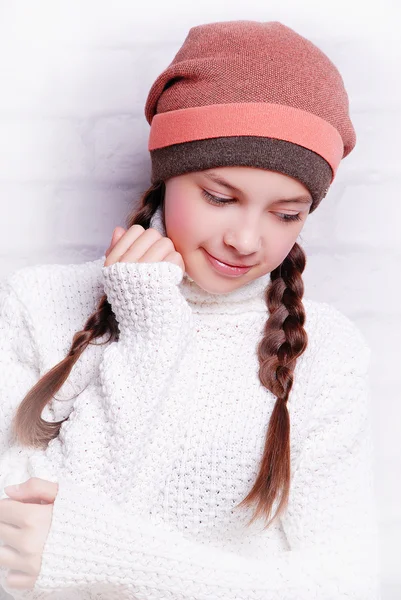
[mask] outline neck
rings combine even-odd
[[[264,295],[265,290],[270,282],[270,273],[251,281],[244,285],[228,293],[211,293],[205,290],[201,287],[185,272],[183,278],[179,285],[182,293],[190,305],[194,312],[223,313],[236,313],[247,312],[251,310],[262,311],[267,311]],[[158,207],[151,220],[150,226],[160,232],[163,236],[167,235],[161,207]]]

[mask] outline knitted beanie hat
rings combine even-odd
[[[350,153],[356,144],[356,135],[349,116],[349,103],[342,77],[333,63],[317,46],[280,22],[263,22],[241,20],[204,24],[191,28],[183,44],[168,67],[157,77],[149,92],[145,107],[145,116],[151,126],[148,147],[152,160],[152,184],[191,171],[199,171],[221,166],[248,166],[277,171],[297,179],[309,190],[313,200],[310,211],[315,210],[333,182],[340,161]]]

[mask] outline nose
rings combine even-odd
[[[224,242],[236,250],[239,255],[249,255],[260,251],[262,243],[260,228],[260,222],[258,223],[257,219],[248,218],[234,226],[231,225],[226,231],[224,238]]]

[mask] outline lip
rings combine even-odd
[[[203,249],[209,262],[214,268],[218,272],[227,276],[232,277],[238,277],[246,273],[251,269],[253,265],[248,267],[244,267],[234,266],[229,265],[220,261],[211,255],[205,250]]]

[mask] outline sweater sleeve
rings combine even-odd
[[[329,600],[376,600],[380,598],[379,581],[378,534],[374,495],[372,461],[372,435],[369,411],[369,388],[368,369],[370,350],[352,328],[341,335],[338,345],[333,344],[333,337],[326,339],[312,373],[318,381],[308,430],[293,474],[288,508],[281,520],[291,550],[255,559],[225,549],[199,543],[164,525],[160,526],[136,511],[116,504],[111,496],[66,479],[60,480],[49,535],[46,541],[41,568],[34,590],[40,592],[70,589],[115,593],[110,597],[143,600],[169,599],[174,600],[309,600],[314,597]]]
[[[163,261],[164,262],[142,263],[118,262],[102,268],[104,288],[117,320],[119,328],[119,349],[123,347],[131,351],[139,342],[161,340],[172,340],[176,341],[180,338],[184,338],[182,329],[191,322],[192,311],[178,288],[178,284],[182,281],[183,271],[178,265]]]
[[[12,276],[0,281],[0,498],[7,498],[2,488],[12,483],[17,483],[12,475],[12,457],[17,458],[19,453],[28,451],[22,447],[15,445],[11,429],[12,420],[19,405],[29,390],[33,387],[40,377],[39,359],[33,335],[31,320],[28,311],[15,292],[11,284]]]
[[[189,340],[192,323],[192,311],[178,288],[183,276],[182,268],[168,262],[146,263],[118,263],[102,268],[104,288],[118,324],[119,340],[108,345],[104,352],[105,359],[94,384],[86,387],[76,399],[72,413],[48,448],[48,460],[38,452],[35,464],[44,479],[56,481],[56,472],[66,466],[77,474],[87,467],[85,482],[107,481],[107,488],[114,498],[119,497],[120,477],[125,468],[132,473],[131,465],[137,467],[147,459],[146,450],[149,427],[164,410],[166,393]],[[25,465],[33,450],[15,444],[10,435],[11,423],[15,410],[27,392],[40,378],[37,347],[29,313],[13,289],[10,279],[2,283],[0,301],[1,362],[0,383],[1,387],[0,420],[0,482],[2,486],[2,498],[8,498],[4,486],[27,480]],[[97,443],[100,456],[93,455],[90,465],[82,460],[82,427],[89,433],[84,443]],[[137,489],[143,496],[145,485],[136,469]],[[106,443],[99,442],[99,436],[105,437],[105,428],[110,425]],[[91,420],[79,422],[81,428],[70,427],[83,416]],[[99,400],[96,417],[88,413],[95,404]],[[26,593],[13,591],[15,597],[25,597]],[[4,587],[5,570],[0,569]],[[112,468],[118,463],[118,472]]]
[[[4,491],[4,487],[22,481],[18,474],[18,467],[21,463],[21,455],[26,456],[30,453],[30,449],[16,444],[12,434],[11,425],[16,410],[26,394],[35,384],[40,377],[37,350],[32,331],[32,326],[28,311],[19,299],[11,284],[12,276],[1,280],[0,285],[0,499],[9,498]],[[5,598],[5,592],[3,586],[8,570],[0,566],[0,598]]]

